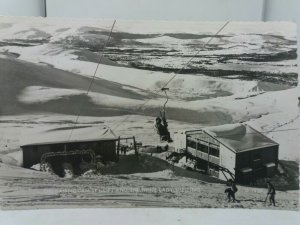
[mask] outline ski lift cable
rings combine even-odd
[[[155,91],[154,94],[157,94],[174,80],[176,76],[182,72],[195,58],[200,52],[204,46],[205,47],[208,44],[224,29],[230,22],[231,21],[227,21],[206,43],[205,42],[202,46],[194,55],[194,56],[189,59],[186,64],[175,73],[160,89]],[[144,102],[138,109],[144,107],[147,103],[153,99],[150,98]]]
[[[284,132],[291,131],[295,131],[300,129],[298,128],[292,128],[286,129],[274,130],[277,128],[272,128],[272,129],[265,131],[260,131],[258,132],[266,134],[271,133]],[[122,110],[124,111],[132,114],[128,115],[127,116],[126,120],[133,114],[135,113],[136,115],[140,115],[149,116],[142,112],[135,112],[137,111],[126,109],[128,110]],[[116,124],[118,125],[112,128],[112,129],[116,129],[118,126],[124,122],[125,122],[125,119]],[[180,129],[183,130],[192,129],[189,127],[184,127]],[[250,132],[246,134],[258,134],[255,132]],[[147,130],[147,129],[151,130],[154,128],[150,128],[150,127],[148,128],[142,128]],[[225,135],[221,135],[224,136],[231,136],[231,134],[227,134]],[[124,130],[119,130],[122,131],[126,131]],[[295,119],[299,117],[297,115],[297,117]],[[232,136],[234,136],[233,134]]]
[[[164,111],[169,100],[169,98],[167,94],[167,90],[164,90],[165,94],[167,99],[166,102],[165,102],[163,107],[164,109]]]
[[[182,70],[186,68],[199,53],[202,49],[204,47],[208,44],[230,23],[230,21],[227,21],[206,43],[203,44],[202,48],[201,48],[196,52],[194,56],[189,59],[186,64],[175,73],[161,88],[161,89],[155,91],[154,93],[155,95],[159,93],[158,92],[165,88],[166,88],[167,85],[171,83],[178,74],[182,72]],[[139,105],[136,109],[136,111],[143,108],[148,102],[152,100],[152,98],[148,98],[150,99],[145,100],[145,102]],[[124,123],[131,115],[128,115],[125,119],[116,125],[113,129],[115,129],[120,126],[120,124]]]
[[[282,132],[295,131],[299,130],[299,128],[289,128],[291,129],[287,129],[273,130],[266,131],[250,132],[245,134],[250,135],[254,135],[258,133],[265,134],[278,133]],[[236,136],[240,134],[223,134],[225,135],[221,135],[217,137],[223,138],[221,137],[227,138],[225,137]],[[147,128],[143,128],[143,130],[153,130],[153,128],[149,128],[151,127]],[[139,134],[149,134],[149,132],[139,132]],[[123,131],[128,131],[128,129],[124,129],[126,130],[120,130]],[[191,131],[193,131],[192,128]]]
[[[293,131],[297,131],[300,129],[298,128],[288,128],[290,129],[286,129],[274,130],[272,129],[268,131],[265,131],[251,132],[245,134],[250,135],[257,135],[257,133],[268,135],[268,134],[273,136],[271,137],[273,138],[274,133],[279,133]],[[241,134],[226,134],[224,135],[219,135],[215,138],[228,138],[230,139],[233,135],[233,137],[237,137],[239,135],[243,135]],[[140,130],[139,134],[142,134],[149,135],[149,132],[143,131],[142,133]],[[152,129],[151,130],[154,128],[143,128],[146,129],[150,129],[148,130]],[[126,130],[122,130],[120,131],[124,131]],[[199,140],[198,138],[195,139]],[[269,135],[268,137],[270,138]],[[128,132],[128,129],[127,130]]]
[[[171,79],[169,79],[161,89],[165,88],[168,84],[172,82],[172,80],[186,68],[194,59],[200,52],[202,49],[203,48],[199,48],[199,50],[195,53],[193,57],[189,59],[187,63],[172,76]],[[228,25],[230,21],[228,21],[216,32],[218,33],[215,33],[205,44],[204,43],[202,47],[204,47],[210,43],[224,28]]]
[[[109,35],[102,49],[102,53],[100,55],[97,65],[93,74],[92,79],[87,90],[85,94],[88,96],[88,95],[92,88],[97,72],[99,67],[101,63],[103,58],[104,50],[107,46],[111,38],[112,33],[116,22],[116,20],[115,19],[111,27]],[[71,130],[68,140],[68,142],[69,142],[73,134],[73,132],[77,125],[79,118],[80,118],[82,109],[84,105],[84,99],[83,99],[80,104],[74,125]]]

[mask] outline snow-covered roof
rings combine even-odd
[[[229,124],[204,128],[203,129],[206,133],[213,137],[225,146],[235,152],[240,152],[270,146],[279,145],[277,143],[260,132],[256,130],[250,126],[246,124],[239,123],[237,124]]]
[[[20,147],[26,146],[35,145],[56,144],[63,143],[99,141],[104,140],[116,140],[117,136],[113,132],[112,130],[104,126],[99,126],[95,127],[79,127],[73,130],[71,134],[72,127],[54,129],[25,135],[23,135],[20,141]]]

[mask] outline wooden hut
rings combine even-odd
[[[113,161],[117,160],[116,143],[118,139],[114,133],[108,128],[104,126],[102,127],[96,126],[98,127],[80,127],[72,130],[69,128],[59,128],[51,130],[43,131],[34,134],[30,134],[23,137],[21,141],[21,148],[23,152],[23,167],[30,168],[31,166],[41,162],[41,158],[45,153],[56,152],[68,152],[82,150],[92,150],[96,157],[100,157],[107,161]]]

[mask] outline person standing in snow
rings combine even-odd
[[[232,198],[233,203],[234,202],[236,201],[235,196],[235,194],[237,191],[238,190],[233,180],[231,179],[227,180],[229,181],[230,188],[227,188],[225,191],[226,194],[227,192],[228,202],[230,202]]]
[[[270,206],[272,203],[274,207],[275,205],[275,194],[276,194],[274,186],[270,181],[267,181],[268,189],[267,197],[269,196]],[[267,198],[265,199],[267,200]]]

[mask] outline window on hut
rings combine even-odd
[[[197,150],[202,151],[200,152],[208,153],[208,146],[202,145],[203,144],[198,144],[198,146]]]
[[[219,157],[219,150],[214,148],[210,148],[210,155],[217,157]]]
[[[196,149],[196,142],[194,141],[188,140],[187,142],[187,146],[192,148]]]

